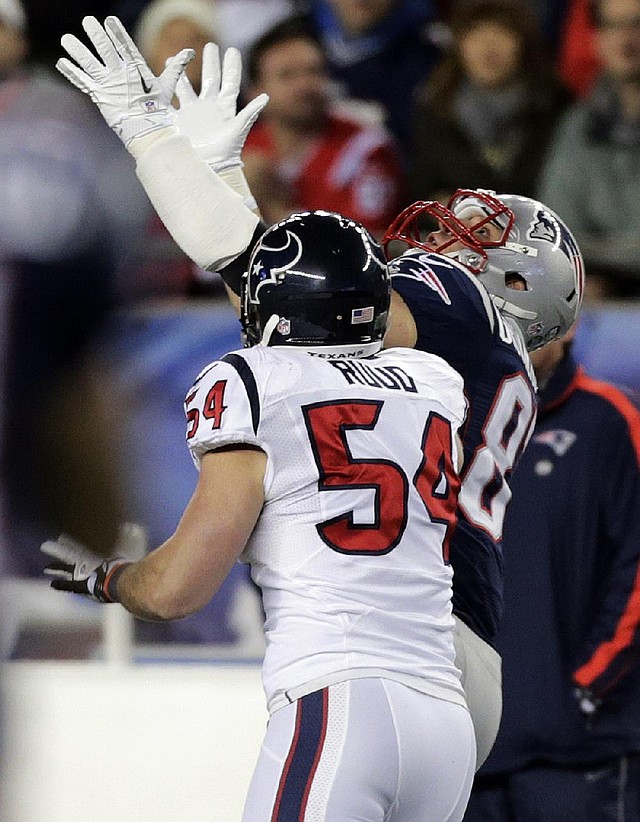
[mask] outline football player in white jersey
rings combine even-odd
[[[246,803],[243,821],[440,822],[462,820],[475,769],[475,738],[455,659],[448,546],[457,518],[457,432],[467,412],[461,376],[439,356],[408,349],[382,349],[392,287],[382,248],[362,226],[336,214],[313,212],[293,216],[269,229],[255,247],[243,282],[241,318],[247,347],[210,364],[197,378],[185,401],[188,446],[199,472],[198,485],[173,537],[139,561],[102,560],[64,538],[43,545],[54,587],[121,604],[144,619],[176,619],[206,605],[238,557],[248,562],[263,599],[267,645],[262,678],[271,718]]]
[[[464,377],[470,409],[463,439],[465,461],[462,486],[460,524],[451,546],[454,569],[454,612],[458,620],[459,662],[477,732],[479,763],[487,756],[497,732],[501,707],[500,660],[493,646],[501,609],[501,526],[510,493],[508,478],[530,434],[535,416],[535,388],[527,352],[567,330],[576,316],[582,294],[582,265],[579,251],[565,224],[544,206],[528,198],[464,191],[457,193],[447,208],[436,203],[420,204],[403,214],[388,236],[399,237],[417,247],[392,262],[393,286],[392,317],[385,345],[401,345],[438,353]],[[76,63],[64,58],[57,66],[70,81],[90,95],[136,160],[136,171],[160,216],[185,252],[202,268],[222,269],[233,304],[237,304],[240,277],[246,266],[246,251],[263,231],[241,171],[241,149],[247,132],[266,100],[263,95],[236,113],[240,74],[239,53],[228,48],[221,71],[216,46],[208,44],[203,63],[203,91],[198,98],[183,81],[178,82],[179,111],[169,104],[185,54],[178,55],[159,79],[152,75],[117,18],[107,18],[104,27],[94,18],[85,18],[84,27],[103,64],[75,38],[66,34],[62,44]],[[426,242],[421,241],[413,218],[425,211],[438,219],[440,227]]]

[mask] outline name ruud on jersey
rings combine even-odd
[[[356,360],[347,360],[333,361],[329,360],[330,364],[339,371],[350,385],[359,384],[404,391],[417,394],[417,388],[411,376],[398,366],[376,366]]]

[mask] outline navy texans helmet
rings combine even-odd
[[[392,240],[399,240],[411,246],[453,257],[479,278],[503,314],[512,318],[521,330],[528,350],[532,351],[568,331],[577,318],[584,290],[584,264],[577,242],[564,222],[550,209],[538,201],[524,196],[496,194],[488,191],[459,189],[445,205],[435,201],[419,201],[403,211],[389,228],[384,238],[385,248]],[[436,245],[423,236],[421,222],[424,214],[436,220],[446,238]],[[481,229],[490,223],[499,228],[501,232],[492,240],[488,240]],[[507,284],[516,274],[524,290],[515,290]]]
[[[269,228],[254,247],[241,286],[241,319],[245,348],[257,345],[302,347],[325,356],[368,356],[380,350],[387,323],[391,289],[389,273],[382,248],[362,225],[338,214],[324,211],[296,213]]]

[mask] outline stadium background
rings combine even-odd
[[[0,646],[4,659],[2,674],[2,769],[0,775],[0,818],[5,822],[52,822],[73,819],[173,822],[180,820],[238,819],[266,720],[259,677],[260,641],[258,600],[241,572],[219,608],[236,639],[197,645],[136,636],[131,622],[123,612],[52,596],[44,581],[1,579],[2,607]],[[101,335],[97,356],[129,412],[118,443],[128,467],[122,478],[131,502],[130,515],[148,524],[152,545],[169,535],[194,486],[195,473],[183,443],[182,399],[190,381],[208,361],[238,345],[238,321],[221,298],[209,303],[165,304],[160,307],[124,309],[113,316]],[[640,390],[640,305],[629,301],[589,306],[582,317],[575,344],[577,357],[593,375]],[[84,14],[104,15],[114,9],[111,1],[61,3],[56,0],[26,0],[34,58],[51,65],[60,55],[59,38],[66,31],[81,35],[80,20]],[[143,442],[139,435],[141,425],[156,433]]]

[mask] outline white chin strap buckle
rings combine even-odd
[[[506,298],[499,296],[491,295],[494,303],[498,309],[510,314],[515,317],[526,320],[535,320],[537,316],[536,312],[528,311],[517,306],[510,302]]]

